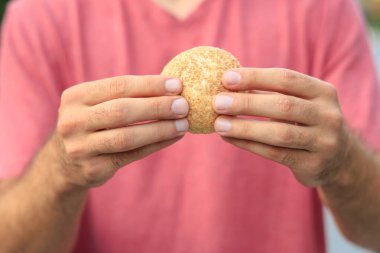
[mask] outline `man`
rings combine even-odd
[[[380,251],[380,162],[373,150],[379,149],[380,134],[379,91],[360,15],[352,1],[273,1],[216,0],[190,1],[113,0],[107,1],[83,0],[18,0],[9,6],[3,30],[1,60],[0,140],[2,188],[0,198],[0,252],[325,252],[320,199],[332,210],[343,233],[355,243]],[[257,91],[248,93],[223,93],[215,97],[213,107],[221,115],[215,123],[216,134],[204,136],[186,135],[188,104],[180,97],[181,85],[178,79],[156,75],[176,53],[198,45],[214,45],[231,51],[246,67],[225,72],[223,84],[231,91]],[[271,120],[248,120],[234,115],[260,116]]]

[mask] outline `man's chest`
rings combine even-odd
[[[186,21],[177,20],[161,10],[153,9],[143,5],[131,4],[117,7],[110,4],[106,11],[93,10],[92,16],[84,15],[77,20],[82,20],[80,25],[82,32],[77,36],[68,36],[67,58],[73,62],[66,62],[69,76],[74,74],[73,83],[119,75],[132,74],[136,75],[151,74],[159,74],[167,62],[180,52],[196,46],[207,45],[223,48],[233,53],[239,60],[243,66],[260,67],[286,67],[308,73],[310,59],[305,59],[305,51],[309,50],[309,45],[299,32],[299,27],[293,25],[291,20],[287,20],[285,14],[286,10],[278,7],[263,15],[268,5],[256,4],[245,4],[250,1],[239,0],[227,1],[212,0]],[[97,17],[97,22],[92,21],[93,17]],[[283,18],[274,18],[274,14]]]

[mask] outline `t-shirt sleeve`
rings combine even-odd
[[[6,16],[2,26],[0,62],[0,179],[19,175],[26,168],[33,157],[46,140],[55,125],[62,87],[60,79],[56,53],[58,45],[54,22],[49,18],[48,11],[44,9],[38,1],[15,1],[8,6]]]
[[[372,56],[367,37],[364,19],[356,3],[352,0],[320,1],[324,4],[320,29],[317,34],[315,57],[314,73],[321,79],[329,82],[336,86],[340,103],[347,122],[351,129],[375,149],[380,149],[380,103],[379,82],[376,73],[374,61]]]

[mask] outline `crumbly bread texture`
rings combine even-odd
[[[189,126],[189,131],[198,134],[205,134],[214,132],[214,122],[218,115],[213,111],[212,102],[213,98],[216,94],[227,90],[223,87],[222,82],[223,73],[229,69],[241,67],[239,61],[230,53],[222,49],[208,46],[200,46],[185,51],[174,57],[163,69],[162,75],[179,78],[182,82],[183,90],[181,95],[185,97],[189,104],[190,108],[188,116]]]

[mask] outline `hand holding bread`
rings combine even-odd
[[[85,187],[100,185],[106,181],[120,168],[134,161],[138,160],[175,142],[183,136],[188,129],[188,123],[185,118],[188,112],[188,105],[185,99],[178,95],[183,90],[179,80],[157,76],[121,76],[78,84],[64,91],[61,100],[58,121],[54,137],[55,148],[62,158],[62,163],[58,172],[67,185]]]

